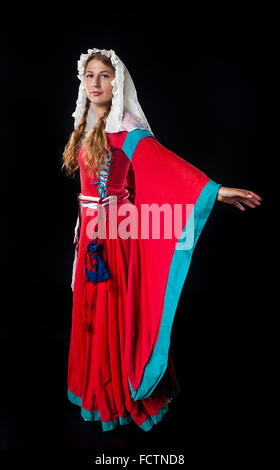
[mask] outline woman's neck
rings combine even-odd
[[[107,107],[100,107],[94,106],[94,111],[96,119],[97,122],[104,114],[107,110]]]

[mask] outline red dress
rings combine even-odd
[[[68,397],[71,402],[81,407],[81,416],[90,421],[101,421],[103,431],[114,429],[118,425],[134,422],[146,432],[160,421],[168,409],[168,403],[180,391],[170,352],[169,342],[173,318],[187,272],[192,250],[186,260],[183,273],[176,271],[176,277],[172,280],[172,268],[176,253],[174,239],[166,241],[158,240],[151,241],[117,237],[97,239],[103,246],[103,257],[110,274],[110,279],[94,284],[87,279],[85,273],[85,252],[90,239],[90,224],[98,212],[93,210],[88,214],[84,209],[82,215],[73,293],[72,325],[68,366]],[[185,183],[186,172],[193,182],[190,189],[194,203],[202,203],[201,192],[210,181],[210,198],[200,211],[205,212],[203,221],[198,216],[196,240],[210,212],[219,186],[198,170],[159,144],[152,134],[137,129],[136,131],[107,134],[112,156],[100,177],[91,178],[87,172],[82,158],[83,146],[78,155],[82,195],[104,197],[108,195],[123,196],[128,188],[130,192],[130,199],[118,199],[117,225],[127,217],[119,214],[119,208],[124,204],[133,205],[155,200],[161,203],[159,188],[163,188],[164,180],[154,181],[161,157],[168,167],[157,173],[168,179],[172,171],[169,161],[173,162],[175,178],[179,174],[184,178],[180,183]],[[178,181],[166,188],[172,204],[181,198],[180,190],[176,197]],[[162,251],[163,255],[157,260],[153,251],[156,245]],[[155,182],[154,186],[150,193],[150,184]],[[109,229],[106,221],[106,236]],[[143,166],[147,167],[145,176]]]

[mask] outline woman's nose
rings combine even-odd
[[[100,81],[98,77],[96,77],[93,79],[92,85],[95,89],[95,87],[100,87]]]

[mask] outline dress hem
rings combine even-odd
[[[81,407],[81,414],[82,418],[88,421],[101,421],[103,431],[109,431],[115,429],[119,425],[124,425],[129,424],[134,421],[131,414],[124,417],[119,416],[115,419],[110,421],[105,422],[101,420],[100,414],[98,410],[89,411],[82,407],[82,399],[76,395],[71,392],[68,387],[67,394],[68,398],[71,403]],[[151,430],[154,425],[159,423],[168,410],[168,406],[172,399],[176,397],[180,391],[180,386],[178,382],[177,382],[171,393],[171,397],[167,399],[167,401],[154,416],[147,416],[143,423],[140,424],[134,423],[143,430],[147,431]]]

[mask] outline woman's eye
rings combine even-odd
[[[93,78],[93,74],[88,74],[87,73],[86,78],[89,79]],[[109,75],[107,74],[101,74],[101,77],[105,78],[109,78]]]

